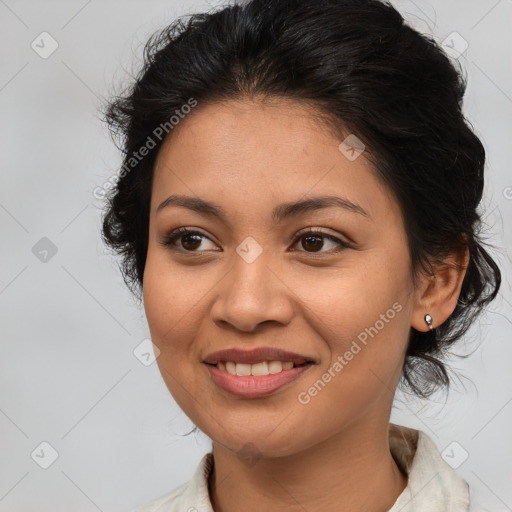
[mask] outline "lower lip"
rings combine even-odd
[[[261,376],[238,376],[230,374],[226,371],[220,370],[215,366],[206,364],[214,382],[223,390],[235,396],[243,398],[257,398],[267,396],[275,392],[284,386],[298,379],[300,375],[306,371],[313,364],[307,364],[287,370],[284,370],[277,374],[272,374]]]

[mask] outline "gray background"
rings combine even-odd
[[[1,156],[0,221],[1,236],[0,271],[0,512],[128,511],[188,480],[210,442],[203,434],[183,436],[193,426],[172,401],[155,363],[146,367],[133,352],[149,334],[142,309],[138,309],[121,280],[114,259],[104,250],[99,236],[101,205],[92,192],[116,172],[120,158],[97,114],[100,103],[138,66],[142,45],[149,35],[179,15],[211,8],[221,2],[96,0],[46,1],[0,0],[0,124]],[[469,47],[458,58],[470,78],[465,110],[489,153],[484,212],[486,231],[504,271],[502,294],[458,349],[462,352],[477,349],[469,359],[453,361],[454,370],[468,378],[456,383],[447,400],[442,395],[427,403],[398,396],[391,421],[424,430],[457,465],[457,471],[476,491],[483,510],[512,511],[512,432],[511,339],[512,301],[510,283],[512,233],[506,221],[512,217],[512,177],[509,158],[512,135],[512,2],[508,0],[408,1],[393,2],[416,28],[461,50],[464,39]],[[57,50],[45,60],[30,45],[45,30],[58,44]],[[46,470],[40,466],[51,462],[51,449],[41,443],[48,442],[59,456]],[[53,255],[45,236],[58,251]],[[462,39],[452,39],[454,30]],[[52,42],[45,39],[46,51]]]

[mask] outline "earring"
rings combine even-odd
[[[428,314],[426,314],[425,317],[425,321],[431,331],[433,330],[432,323],[432,317]]]

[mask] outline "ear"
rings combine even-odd
[[[469,262],[469,250],[467,246],[458,251],[454,252],[440,264],[434,266],[432,275],[422,274],[415,292],[415,299],[411,319],[411,326],[419,331],[428,332],[429,328],[425,320],[425,315],[429,314],[432,318],[432,328],[438,327],[452,314],[457,304],[463,281]]]

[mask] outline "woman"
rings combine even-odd
[[[122,255],[124,280],[143,302],[161,374],[175,400],[197,427],[212,439],[212,453],[206,454],[189,483],[143,507],[139,511],[342,510],[346,512],[467,511],[470,499],[468,486],[443,459],[426,433],[389,423],[394,393],[400,383],[423,398],[450,383],[442,357],[498,292],[501,273],[478,237],[480,219],[477,209],[483,192],[485,151],[460,111],[466,85],[438,45],[409,27],[393,7],[377,0],[254,0],[175,22],[147,42],[144,67],[127,94],[112,101],[106,113],[112,130],[122,136],[123,166],[109,199],[102,230],[106,243]]]

